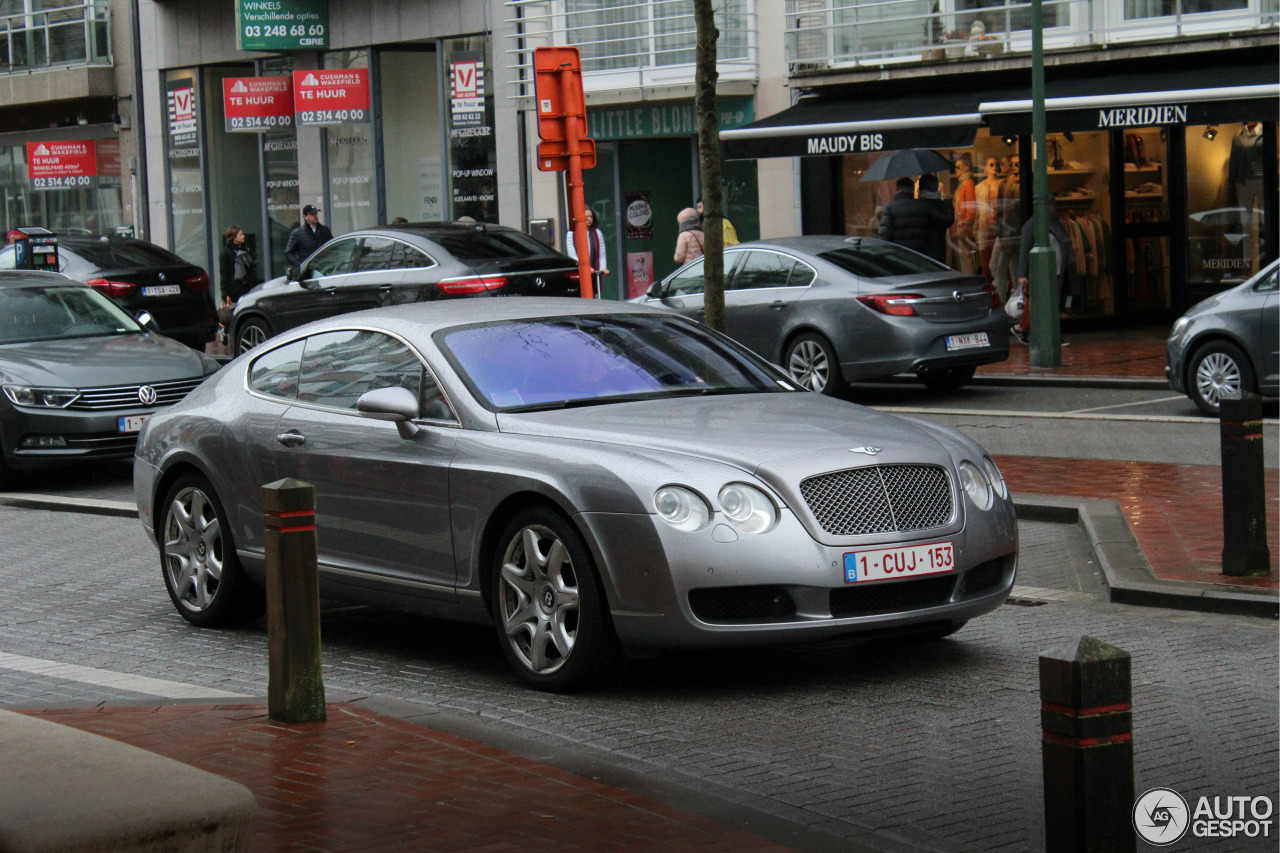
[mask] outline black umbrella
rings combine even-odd
[[[951,171],[952,163],[933,149],[903,149],[880,156],[865,172],[859,181],[883,181],[941,171]]]

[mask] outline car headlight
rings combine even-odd
[[[993,504],[993,498],[992,487],[985,474],[971,462],[963,461],[958,466],[961,485],[974,505],[983,511],[991,508]]]
[[[3,385],[3,393],[14,405],[26,407],[65,408],[78,398],[79,392],[74,389],[41,388],[13,385]]]
[[[1192,320],[1188,316],[1183,316],[1178,319],[1173,326],[1169,338],[1172,340],[1179,338]]]
[[[777,509],[767,495],[758,489],[743,483],[729,483],[721,489],[718,496],[719,506],[727,521],[740,531],[746,533],[763,533],[773,528],[778,519]]]
[[[687,488],[676,486],[665,486],[657,490],[654,496],[654,505],[659,517],[677,529],[684,531],[695,531],[705,526],[710,517],[710,508],[702,497]]]
[[[1008,490],[1007,485],[997,465],[988,457],[984,456],[981,462],[982,467],[988,478],[997,496],[1003,500],[1008,498]]]

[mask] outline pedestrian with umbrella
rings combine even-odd
[[[950,170],[952,164],[932,149],[903,149],[883,156],[873,163],[860,180],[864,181],[897,179],[897,194],[886,207],[881,217],[878,232],[880,238],[925,254],[942,263],[946,263],[946,232],[955,220],[952,205],[941,199],[938,181],[934,172]],[[911,175],[920,175],[918,198],[913,191],[916,185]]]

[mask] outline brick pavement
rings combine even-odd
[[[1063,340],[1071,344],[1061,349],[1062,366],[1053,368],[1039,368],[1030,366],[1030,348],[1011,340],[1009,360],[979,367],[978,376],[1010,375],[1034,375],[1063,377],[1138,378],[1165,380],[1164,368],[1166,361],[1165,336],[1150,331],[1146,337],[1118,338],[1111,334],[1063,335]]]
[[[275,851],[366,851],[424,849],[439,851],[693,850],[700,851],[785,851],[789,848],[670,805],[456,736],[412,724],[348,704],[330,704],[325,722],[288,725],[270,721],[263,705],[139,706],[29,712],[59,723],[129,743],[246,784],[259,799],[253,849]]]

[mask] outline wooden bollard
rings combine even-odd
[[[265,529],[264,540],[268,627],[269,675],[268,703],[270,719],[291,723],[324,721],[326,717],[321,661],[320,624],[314,486],[287,477],[262,487]]]
[[[1129,653],[1085,635],[1076,640],[1043,652],[1039,658],[1046,845],[1047,853],[1133,853],[1136,843],[1131,811],[1134,804],[1134,781],[1132,740],[1131,665]]]
[[[1266,533],[1265,483],[1262,422],[1263,416],[1261,397],[1250,392],[1244,392],[1237,398],[1223,398],[1220,402],[1221,468],[1222,479],[1223,529],[1222,574],[1233,576],[1267,575],[1270,571],[1270,557]]]

